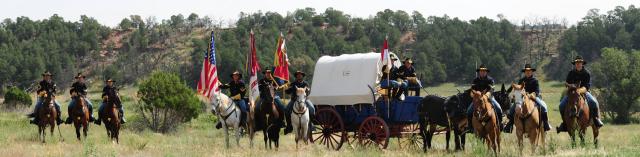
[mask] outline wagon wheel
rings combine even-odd
[[[329,149],[339,150],[342,146],[347,137],[347,134],[343,122],[341,118],[336,111],[330,108],[324,108],[326,109],[321,109],[316,112],[316,116],[315,120],[316,120],[315,126],[316,132],[313,132],[311,138],[311,142],[318,143],[322,145],[326,145]]]
[[[423,146],[423,138],[425,138],[420,132],[420,125],[418,124],[412,124],[405,126],[402,130],[401,135],[399,138],[399,142],[400,148],[404,149],[413,150],[421,150]]]
[[[364,147],[375,146],[381,149],[386,149],[388,145],[389,141],[390,133],[389,128],[383,119],[376,117],[372,116],[365,119],[360,126],[356,135],[360,144]]]

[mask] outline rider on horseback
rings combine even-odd
[[[39,88],[37,91],[38,97],[36,103],[35,109],[32,113],[27,116],[33,118],[35,118],[30,121],[31,124],[36,124],[36,121],[37,123],[39,119],[37,112],[42,105],[43,103],[43,95],[47,94],[54,98],[55,98],[56,86],[56,84],[52,82],[52,77],[53,75],[48,71],[47,71],[42,74],[43,78],[43,80],[39,82]],[[61,115],[60,104],[56,101],[54,101],[55,107],[57,114],[57,115]],[[62,122],[60,116],[57,116],[56,122],[59,126]]]
[[[70,93],[73,97],[73,93],[80,94],[76,96],[83,96],[88,108],[90,117],[88,122],[92,122],[96,119],[93,117],[93,107],[92,103],[87,97],[87,87],[85,83],[84,82],[85,76],[81,74],[83,73],[78,73],[76,77],[75,75],[76,82],[73,83],[71,88]],[[70,103],[68,106],[68,112],[69,116],[66,120],[65,123],[67,124],[71,124],[72,122],[71,116],[72,112],[71,110],[73,109],[76,104],[76,103],[75,99],[71,99]]]
[[[526,75],[518,81],[518,84],[524,84],[525,90],[527,94],[534,93],[538,95],[535,99],[536,104],[541,108],[541,117],[543,122],[544,130],[546,131],[550,130],[551,126],[548,121],[547,110],[546,103],[542,100],[542,96],[540,92],[539,82],[532,74],[537,70],[534,68],[532,68],[530,64],[526,64],[524,68],[521,72],[522,72]],[[509,121],[503,131],[507,133],[511,133],[514,122],[513,119],[515,111],[515,106],[510,108],[508,114],[507,112],[507,117]]]
[[[247,123],[246,122],[246,118],[248,110],[246,100],[245,102],[244,97],[246,92],[246,88],[244,82],[240,79],[242,78],[242,74],[240,72],[236,71],[231,74],[232,79],[233,79],[230,83],[226,84],[219,85],[219,88],[224,89],[229,89],[230,94],[232,99],[236,105],[238,105],[241,110],[241,124]],[[218,129],[222,128],[222,124],[219,120],[218,124],[216,124],[216,128]]]
[[[421,95],[420,94],[420,90],[421,86],[420,84],[413,83],[407,79],[413,77],[413,78],[417,77],[415,67],[413,66],[413,62],[410,58],[406,58],[403,62],[403,66],[399,67],[395,72],[397,77],[403,80],[404,83],[407,83],[409,89],[411,90],[415,90],[417,96]],[[404,90],[404,91],[403,95],[408,96],[408,90]]]
[[[263,71],[264,77],[264,78],[258,81],[261,101],[269,101],[266,99],[271,97],[269,90],[278,91],[276,90],[281,90],[286,86],[280,86],[280,82],[275,80],[272,74],[272,69],[268,68]],[[281,101],[279,96],[275,93],[274,92],[273,100],[277,108],[281,111],[285,109],[282,102]],[[256,106],[257,109],[260,106]],[[272,88],[274,89],[269,89]],[[259,105],[261,104],[256,104]]]
[[[121,124],[127,123],[126,122],[124,118],[124,112],[123,108],[122,103],[118,97],[117,90],[117,88],[112,84],[117,81],[115,81],[111,79],[107,79],[106,81],[106,85],[103,89],[102,98],[105,100],[109,99],[116,102],[114,102],[118,108],[120,114],[119,115],[121,120]],[[102,114],[104,110],[106,105],[107,105],[105,101],[104,100],[100,105],[98,113]],[[100,125],[101,124],[100,115],[98,119],[94,121],[96,125]]]
[[[588,63],[580,56],[576,56],[576,57],[572,63],[575,67],[575,69],[571,70],[567,76],[566,83],[571,84],[576,84],[580,89],[578,90],[588,91],[584,94],[587,100],[587,103],[594,118],[594,122],[597,127],[601,127],[604,125],[600,118],[599,104],[595,98],[588,90],[590,89],[591,81],[590,75],[589,71],[584,68],[584,65]],[[564,108],[568,102],[568,96],[565,95],[561,100],[559,107],[560,112],[562,117],[564,117]],[[558,133],[563,131],[567,131],[567,128],[564,122],[556,128]]]
[[[300,71],[296,71],[295,74],[296,79],[295,82],[291,83],[289,87],[285,92],[291,95],[291,98],[286,109],[286,113],[285,116],[288,116],[292,114],[294,104],[297,99],[296,89],[299,88],[305,88],[305,91],[307,95],[310,93],[310,87],[307,82],[303,80],[306,74],[304,72]],[[315,113],[315,108],[311,101],[307,99],[305,102],[309,112],[310,118],[311,116],[312,118]],[[293,129],[292,125],[291,124],[291,118],[289,117],[290,118],[286,118],[287,126],[285,129],[284,133],[286,134],[290,133]]]
[[[494,89],[493,88],[494,81],[492,77],[488,76],[488,73],[491,71],[483,64],[481,64],[478,69],[476,69],[477,74],[478,72],[478,77],[476,77],[473,81],[471,88],[476,91],[490,92]],[[502,110],[499,104],[492,95],[489,100],[495,111],[497,115],[497,123],[500,124],[499,129],[502,129],[501,123],[502,115]],[[468,122],[468,131],[472,131],[473,129],[472,124],[473,104],[472,104],[467,108]]]

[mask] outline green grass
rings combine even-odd
[[[248,148],[249,142],[247,137],[241,138],[241,147],[235,146],[233,137],[230,138],[232,144],[230,149],[224,148],[224,136],[223,131],[214,129],[214,116],[207,112],[170,134],[159,134],[145,130],[139,131],[135,129],[137,116],[133,111],[136,101],[135,94],[136,88],[129,87],[121,90],[130,123],[125,125],[120,138],[120,144],[113,144],[107,139],[105,130],[103,126],[91,125],[88,139],[81,142],[76,140],[74,131],[72,126],[64,125],[60,128],[65,141],[61,143],[56,129],[54,136],[47,135],[47,143],[43,144],[37,140],[37,126],[28,124],[28,119],[23,115],[28,111],[18,112],[0,112],[0,156],[333,156],[356,156],[360,157],[391,156],[490,156],[491,152],[481,142],[471,135],[467,136],[467,150],[458,152],[445,151],[444,135],[438,135],[434,137],[434,148],[425,153],[421,151],[400,149],[396,138],[390,140],[389,148],[385,150],[365,149],[345,144],[340,151],[327,150],[323,145],[308,145],[296,151],[292,135],[281,136],[281,146],[279,151],[265,150],[262,140],[262,135],[258,133],[253,150]],[[587,131],[587,145],[583,147],[571,148],[569,137],[566,133],[558,134],[550,131],[547,135],[546,149],[532,154],[529,150],[529,144],[525,144],[524,156],[640,156],[640,135],[635,131],[640,129],[640,125],[608,125],[601,129],[600,140],[600,147],[594,148],[592,141],[591,130]],[[544,98],[549,107],[551,123],[555,126],[561,122],[557,107],[562,89],[561,82],[544,82],[542,86]],[[512,134],[502,134],[502,149],[501,156],[520,156],[516,144],[516,137]],[[467,87],[450,84],[444,84],[437,87],[426,88],[429,93],[447,96],[457,93],[456,88],[463,89]],[[100,92],[95,90],[90,92],[90,97],[94,102],[97,111]],[[67,117],[66,108],[68,101],[67,96],[60,96],[59,100],[65,110],[62,117]],[[101,89],[97,84],[90,89]]]

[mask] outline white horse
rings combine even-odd
[[[229,148],[229,126],[235,130],[235,135],[237,146],[240,146],[239,142],[240,138],[241,116],[241,109],[235,105],[235,103],[226,95],[221,93],[213,95],[212,103],[212,107],[214,112],[217,116],[225,132],[226,147]]]
[[[307,99],[306,95],[305,88],[297,88],[296,91],[297,99],[295,103],[293,105],[291,116],[291,122],[293,126],[293,130],[295,134],[296,149],[298,149],[298,141],[303,140],[305,144],[308,144],[308,135],[310,119],[309,116],[309,110],[306,105],[306,101]]]

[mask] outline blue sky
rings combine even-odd
[[[298,8],[312,7],[321,13],[328,7],[332,7],[355,17],[367,18],[384,9],[403,10],[408,12],[419,11],[425,16],[435,15],[440,16],[446,14],[452,17],[458,17],[464,20],[475,19],[482,16],[496,19],[498,14],[504,14],[507,19],[514,21],[539,17],[545,17],[561,19],[565,17],[570,24],[574,24],[587,14],[588,10],[594,8],[600,9],[603,14],[617,6],[627,7],[632,4],[639,6],[640,0],[497,0],[368,0],[238,0],[228,1],[206,0],[104,0],[100,1],[90,0],[12,0],[2,2],[0,8],[0,18],[14,18],[20,16],[26,16],[37,20],[47,18],[54,14],[58,14],[68,20],[75,21],[79,19],[80,15],[86,15],[96,18],[102,23],[109,26],[115,26],[124,18],[135,13],[144,17],[155,16],[158,20],[167,19],[172,15],[181,14],[187,16],[191,13],[195,13],[201,16],[210,16],[214,20],[226,23],[237,19],[240,12],[251,13],[259,11],[275,11],[284,15]]]

